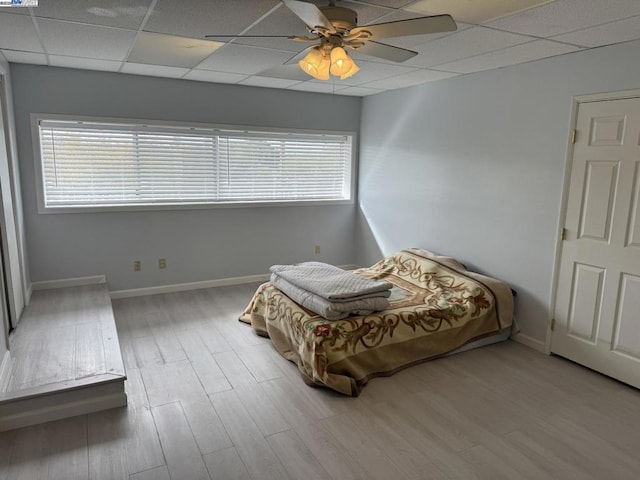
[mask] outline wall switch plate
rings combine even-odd
[[[136,260],[136,261],[133,262],[133,267],[134,271],[140,271],[141,269],[141,261]]]
[[[166,267],[166,259],[164,258],[160,258],[158,261],[159,270],[160,269],[165,269]]]
[[[320,245],[316,245],[315,248],[315,254],[320,254]]]

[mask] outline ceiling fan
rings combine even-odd
[[[206,37],[262,38],[266,37],[285,38],[295,41],[317,43],[295,56],[290,62],[298,60],[298,65],[304,72],[317,79],[328,80],[331,74],[342,79],[348,78],[358,72],[359,68],[349,56],[345,49],[395,62],[403,62],[416,55],[414,51],[378,42],[377,40],[394,37],[455,31],[457,26],[451,15],[440,15],[361,26],[357,22],[357,12],[352,9],[335,5],[336,0],[329,0],[329,5],[320,7],[311,3],[295,0],[281,0],[283,4],[305,23],[310,36],[287,35],[207,35]]]

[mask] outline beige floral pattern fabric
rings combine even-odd
[[[286,358],[296,363],[308,384],[328,387],[348,395],[358,395],[362,386],[372,377],[392,374],[398,370],[453,351],[472,341],[510,329],[513,315],[513,299],[510,288],[504,282],[467,271],[454,259],[438,256],[422,249],[406,249],[383,259],[372,267],[354,271],[359,275],[376,280],[386,280],[395,285],[389,309],[363,316],[355,316],[336,321],[330,321],[301,307],[269,283],[260,286],[240,320],[251,324],[257,333],[270,337],[276,349]]]

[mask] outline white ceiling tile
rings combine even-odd
[[[545,40],[539,40],[531,42],[473,57],[442,65],[438,67],[444,70],[461,73],[469,73],[497,68],[526,62],[548,57],[572,52],[580,50],[581,48]]]
[[[7,60],[8,61],[14,63],[20,63],[42,65],[47,65],[47,59],[45,54],[21,51],[11,50],[2,50],[2,53]]]
[[[633,40],[640,38],[640,16],[637,16],[621,20],[590,28],[584,29],[551,38],[555,40],[588,47],[595,47],[618,43]]]
[[[38,52],[42,53],[43,51],[37,36],[35,28],[30,16],[24,15],[19,15],[8,13],[0,12],[0,48],[14,50]]]
[[[296,80],[291,80],[268,77],[256,76],[251,76],[238,83],[244,85],[257,86],[271,88],[287,88],[300,82]]]
[[[425,69],[421,69],[415,71],[364,84],[363,87],[374,88],[378,88],[388,90],[406,87],[457,76],[459,74]]]
[[[180,68],[176,67],[155,65],[132,63],[126,62],[122,68],[121,72],[124,73],[173,78],[179,78],[188,73],[190,69],[186,68]]]
[[[243,1],[233,0],[191,0],[187,2],[179,0],[158,0],[144,30],[149,31],[196,38],[202,38],[210,34],[228,35],[238,34],[275,7],[281,5],[279,0],[247,0]]]
[[[259,72],[259,75],[262,76],[292,80],[296,80],[299,82],[309,81],[312,77],[310,76],[301,69],[297,63],[296,64],[284,65],[278,65],[272,68]]]
[[[531,41],[531,37],[524,36],[477,26],[449,36],[426,43],[415,48],[421,54],[403,63],[405,65],[423,67],[429,67],[451,62],[451,61],[473,56]]]
[[[259,35],[310,36],[303,21],[290,10],[284,6],[275,10],[262,20],[255,26],[247,31],[245,35]],[[298,52],[306,48],[312,44],[295,41],[285,38],[238,38],[234,43],[246,45],[250,45],[294,52]]]
[[[334,93],[338,89],[343,89],[343,86],[337,87],[335,83],[331,81],[319,82],[321,81],[304,81],[288,88],[294,90],[311,92],[322,93]]]
[[[231,44],[223,47],[216,51],[199,65],[198,69],[222,71],[233,73],[255,74],[278,65],[281,65],[291,58],[293,53],[254,47],[235,45]]]
[[[549,37],[600,24],[640,14],[640,0],[557,0],[549,4],[489,23],[491,27],[518,33],[542,37]]]
[[[455,19],[474,24],[479,24],[507,16],[532,8],[538,7],[543,4],[548,3],[555,0],[512,0],[508,1],[502,0],[419,0],[403,8],[417,13],[438,14],[450,14]]]
[[[48,53],[53,54],[80,57],[113,60],[124,60],[135,37],[136,32],[108,27],[86,25],[47,19],[38,19],[39,27],[44,45]]]
[[[118,71],[123,62],[119,61],[93,59],[74,57],[53,55],[49,55],[49,62],[51,66],[93,70],[112,71]]]
[[[152,1],[150,0],[40,0],[38,6],[32,10],[37,17],[67,20],[83,23],[118,27],[137,30],[141,24]]]
[[[360,71],[351,77],[344,80],[336,79],[336,82],[341,85],[359,85],[401,74],[405,74],[417,70],[416,68],[403,66],[397,64],[385,63],[381,63],[362,60],[361,57],[356,60],[356,64],[360,67]]]
[[[128,62],[170,66],[192,68],[199,64],[212,53],[224,44],[217,42],[186,37],[179,37],[171,35],[160,34],[145,32],[141,32],[136,41],[134,46],[127,59]]]
[[[193,69],[183,78],[198,81],[233,84],[239,82],[247,77],[248,75],[223,72],[218,72],[210,70],[199,70]]]
[[[349,87],[344,89],[338,90],[337,89],[335,93],[339,95],[358,96],[367,96],[383,92],[386,90],[380,89],[375,89],[363,87],[359,87]]]

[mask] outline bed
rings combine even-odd
[[[468,270],[453,258],[436,255],[426,250],[410,248],[388,256],[369,268],[357,269],[354,273],[370,279],[383,279],[393,284],[389,309],[362,316],[352,316],[342,320],[330,321],[300,306],[268,282],[259,287],[239,320],[251,325],[257,334],[269,337],[280,354],[297,365],[305,382],[310,385],[326,387],[346,395],[357,396],[365,384],[373,377],[390,375],[400,370],[422,362],[476,346],[508,338],[513,325],[513,297],[511,289],[503,282]]]

